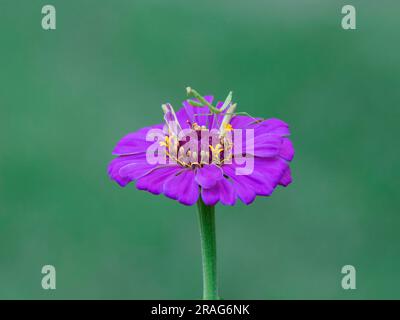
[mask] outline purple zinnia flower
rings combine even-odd
[[[290,133],[288,125],[280,119],[271,118],[266,120],[234,113],[236,105],[231,103],[229,95],[225,102],[218,102],[214,108],[212,104],[213,96],[203,97],[189,87],[187,92],[198,99],[184,101],[181,109],[175,113],[171,105],[163,105],[167,125],[159,124],[143,128],[127,135],[120,140],[112,153],[117,156],[109,165],[108,172],[110,177],[123,187],[132,181],[136,181],[136,188],[150,192],[157,195],[161,193],[185,205],[194,205],[200,197],[207,206],[212,206],[219,202],[225,205],[234,205],[238,197],[245,204],[251,204],[257,196],[269,196],[278,185],[287,186],[292,180],[289,164],[294,155],[294,149],[288,137]],[[205,140],[200,140],[200,136],[204,131],[209,133],[205,149],[193,151],[187,149],[187,140],[178,138],[179,131],[186,131],[199,138],[198,147],[203,146]],[[154,144],[154,140],[149,140],[149,133],[153,130],[161,132],[158,136],[157,145],[164,150],[155,151],[156,156],[164,152],[167,163],[153,163],[148,161],[148,151]],[[245,164],[235,160],[240,159],[252,159],[251,171],[244,174],[239,172]],[[242,130],[242,136],[233,135],[235,130]],[[177,153],[170,153],[173,148]]]
[[[290,133],[286,123],[278,119],[266,119],[254,118],[244,113],[235,113],[236,105],[231,103],[232,93],[223,101],[213,105],[211,96],[204,97],[191,88],[187,88],[188,95],[197,99],[183,101],[183,108],[176,113],[170,104],[162,105],[165,123],[143,128],[122,138],[114,149],[113,154],[119,156],[110,163],[108,170],[110,177],[124,187],[131,181],[136,181],[136,188],[156,194],[163,194],[185,205],[192,205],[197,202],[200,229],[203,267],[203,299],[219,299],[217,281],[215,215],[215,206],[219,201],[224,205],[234,205],[237,198],[246,204],[252,203],[257,196],[269,196],[278,185],[286,186],[292,182],[289,164],[294,155],[294,149],[288,137]]]

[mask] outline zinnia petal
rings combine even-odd
[[[164,193],[166,196],[176,200],[185,205],[193,205],[197,201],[199,194],[199,187],[195,180],[195,175],[193,171],[188,169],[185,169],[167,179],[164,185]]]
[[[202,167],[197,169],[196,171],[196,175],[195,179],[198,184],[202,187],[207,189],[213,187],[216,183],[219,180],[223,178],[223,172],[221,168],[213,164],[209,164],[211,165],[205,165]]]
[[[164,124],[159,124],[143,128],[135,132],[128,134],[121,139],[117,144],[112,153],[115,155],[126,155],[141,152],[146,152],[147,148],[155,141],[146,141],[146,137],[148,132],[153,129],[162,129]]]
[[[288,161],[292,161],[295,151],[292,142],[287,138],[283,138],[280,152],[280,156],[286,160]]]
[[[279,184],[285,187],[289,185],[292,181],[291,171],[290,167],[287,167],[286,171],[284,173],[279,182]]]
[[[274,134],[282,136],[286,136],[290,135],[290,132],[288,124],[283,121],[279,119],[273,118],[269,118],[271,119],[265,119],[267,120],[261,122],[260,125],[266,133],[267,132],[271,134]]]
[[[221,203],[225,205],[234,205],[236,201],[236,193],[232,183],[227,179],[224,178],[217,182],[218,185]]]
[[[155,168],[149,172],[137,179],[136,186],[139,190],[146,190],[156,195],[160,194],[163,190],[163,186],[166,180],[170,177],[178,172],[182,168],[176,165],[172,165],[170,166],[160,166]]]
[[[240,199],[241,201],[247,205],[251,204],[253,202],[257,195],[253,188],[252,188],[245,184],[245,181],[241,180],[240,177],[242,176],[237,176],[233,170],[230,169],[233,169],[227,166],[224,166],[224,171],[225,173],[232,181],[233,186],[236,192],[236,194]]]
[[[223,178],[216,182],[214,186],[208,189],[203,188],[201,193],[203,201],[207,205],[215,205],[219,201],[225,205],[234,205],[236,201],[236,193],[235,188],[232,182],[225,178]]]
[[[146,167],[142,169],[145,170],[141,173],[145,173],[148,170],[155,166],[149,166],[147,163],[145,154],[135,154],[137,155],[121,156],[112,160],[108,167],[108,173],[111,179],[115,180],[119,185],[123,187],[135,178],[126,174],[121,175],[120,171],[121,169],[134,163],[138,166],[138,165]]]
[[[214,185],[213,187],[206,189],[202,188],[201,191],[201,195],[202,199],[206,205],[210,206],[214,206],[218,202],[220,197],[219,193],[219,189],[218,185]]]

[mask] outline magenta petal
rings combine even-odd
[[[189,169],[184,169],[186,170],[181,171],[167,179],[164,185],[164,194],[168,197],[177,200],[181,203],[185,205],[193,205],[197,201],[199,194],[199,187],[195,181],[195,175],[193,171]]]
[[[242,176],[237,176],[235,173],[233,168],[229,166],[224,166],[223,168],[225,173],[231,180],[237,196],[239,197],[241,201],[247,205],[253,202],[256,196],[256,193],[253,188],[248,185],[247,185],[239,178]]]
[[[290,132],[288,124],[283,121],[279,119],[273,118],[261,122],[261,126],[263,127],[266,132],[282,136],[286,136],[290,135]]]
[[[280,156],[285,159],[285,160],[290,161],[293,159],[295,151],[292,143],[288,138],[283,138],[282,144],[280,152]]]
[[[155,168],[156,168],[157,165],[145,163],[129,163],[119,169],[119,173],[121,177],[125,177],[131,179],[131,180],[135,180],[142,176],[146,174],[151,170]]]
[[[208,189],[203,188],[201,192],[203,201],[207,205],[215,205],[219,201],[225,205],[234,205],[236,201],[236,194],[234,186],[228,179],[224,178],[216,182],[214,186]]]
[[[231,182],[230,182],[226,179],[221,179],[218,183],[220,198],[221,203],[225,205],[229,205],[231,206],[235,204],[236,200],[236,195],[235,190]]]
[[[128,134],[121,139],[117,144],[112,153],[115,155],[126,155],[141,152],[146,152],[147,148],[154,142],[152,141],[146,141],[146,137],[148,132],[153,129],[162,129],[164,124],[155,125],[143,128],[135,132]]]
[[[251,125],[257,120],[261,120],[258,118],[253,118],[248,116],[236,115],[232,118],[232,119],[230,123],[234,129],[243,129],[247,128]]]
[[[249,187],[253,188],[253,189],[258,195],[267,196],[271,195],[274,190],[274,184],[267,178],[269,177],[264,177],[260,174],[256,172],[254,172],[250,175],[244,175],[239,178],[245,184]]]
[[[122,187],[126,186],[132,179],[125,177],[120,176],[119,171],[119,170],[123,165],[127,163],[126,160],[122,160],[119,158],[115,158],[117,159],[112,160],[108,167],[108,174],[110,178],[114,180]]]
[[[136,154],[138,155],[121,156],[112,160],[108,167],[108,173],[111,179],[115,180],[119,185],[123,187],[133,180],[138,176],[134,175],[129,175],[126,169],[121,173],[121,169],[128,167],[133,164],[135,164],[134,172],[140,170],[140,175],[145,173],[150,170],[155,166],[153,165],[148,165],[146,159],[146,154]]]
[[[223,172],[221,168],[213,164],[209,165],[205,165],[201,168],[197,168],[196,175],[195,179],[198,184],[202,187],[207,189],[213,187],[217,181],[223,178]]]
[[[253,189],[248,187],[238,179],[231,179],[234,181],[233,184],[237,195],[242,202],[247,205],[251,204],[255,199],[257,194],[256,193]]]
[[[289,185],[292,181],[291,172],[291,170],[289,166],[284,173],[280,181],[279,180],[279,184],[285,187]]]
[[[253,142],[254,149],[253,154],[259,157],[273,157],[278,156],[282,146],[282,139],[280,136],[268,134],[262,134],[258,135],[246,142],[245,146]],[[246,147],[242,148],[247,151]],[[245,152],[250,154],[252,152]]]
[[[168,166],[158,167],[152,170],[148,173],[137,180],[136,185],[137,189],[142,190],[146,190],[154,194],[160,194],[163,190],[163,186],[166,180],[182,168],[176,165],[174,166]]]
[[[203,200],[206,205],[211,206],[215,205],[219,200],[219,188],[218,184],[216,184],[212,187],[207,189],[202,188],[201,191],[201,195]]]
[[[245,187],[253,189],[256,193],[256,194],[264,196],[269,196],[273,191],[275,186],[268,176],[262,174],[255,169],[252,174],[248,175],[236,175],[235,168],[233,165],[226,165],[223,169],[226,174],[234,180],[240,181]]]
[[[182,169],[182,170],[177,172],[177,173],[166,180],[163,187],[163,193],[168,197],[172,199],[177,200],[181,191],[179,187],[183,183],[185,176],[186,171],[190,170],[188,169]]]
[[[191,117],[190,118],[185,109],[186,108],[181,108],[180,110],[176,112],[177,119],[182,129],[185,129],[190,128],[190,123],[193,123],[193,121]]]
[[[256,158],[254,168],[255,166],[255,171],[266,179],[271,182],[272,186],[275,188],[279,182],[285,172],[289,166],[287,162],[281,158],[278,157],[274,158]]]

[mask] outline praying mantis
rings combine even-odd
[[[225,148],[227,152],[232,146],[232,136],[227,132],[234,130],[230,123],[233,116],[240,115],[245,115],[253,119],[253,123],[260,123],[265,120],[255,118],[246,112],[235,112],[236,110],[237,104],[232,102],[233,91],[229,92],[225,100],[220,108],[216,107],[209,102],[197,91],[187,86],[186,91],[188,96],[193,98],[188,100],[188,102],[191,106],[200,108],[207,106],[210,112],[211,113],[198,113],[193,115],[196,116],[212,116],[212,123],[216,124],[216,128],[220,142],[216,144],[215,149],[213,145],[209,147],[213,153],[219,154]],[[182,130],[176,114],[171,104],[168,103],[161,106],[164,112],[164,118],[168,127],[168,135],[173,143],[170,144],[165,142],[160,142],[164,145],[177,151],[179,137]],[[208,126],[208,130],[212,131],[209,125],[210,119],[207,117],[207,125],[200,126],[196,123],[191,123],[191,127],[196,130],[205,130]],[[222,122],[219,123],[221,117],[216,117],[221,114],[223,115]],[[222,145],[226,146],[223,149]],[[193,100],[194,98],[198,100]]]
[[[189,104],[195,107],[202,107],[206,106],[210,109],[210,113],[200,114],[196,114],[194,115],[209,116],[209,115],[213,116],[213,121],[216,121],[216,115],[224,113],[224,116],[221,124],[217,123],[220,128],[221,136],[223,136],[225,132],[227,126],[234,115],[245,115],[251,117],[255,123],[263,121],[263,119],[257,119],[252,116],[246,112],[235,112],[237,105],[236,103],[231,104],[232,100],[233,93],[231,90],[228,94],[223,104],[219,109],[214,106],[205,99],[204,96],[194,89],[190,87],[186,88],[187,95],[197,99],[197,101],[190,99],[188,100]]]

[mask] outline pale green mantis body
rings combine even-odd
[[[215,128],[208,128],[208,130],[217,130],[219,136],[220,142],[217,146],[225,145],[227,150],[232,144],[232,136],[227,132],[234,130],[231,125],[230,122],[232,118],[237,115],[245,115],[254,120],[252,123],[259,123],[265,120],[263,119],[257,119],[246,112],[235,112],[237,105],[236,103],[232,103],[232,91],[230,91],[223,104],[220,109],[214,106],[195,90],[187,86],[186,90],[188,95],[198,100],[197,101],[190,99],[188,101],[191,106],[200,108],[206,106],[210,109],[210,113],[203,113],[193,114],[196,116],[213,116],[213,124],[217,123]],[[167,123],[169,135],[172,138],[177,138],[182,130],[173,107],[169,104],[163,104],[162,108],[165,114],[165,119]],[[201,127],[196,123],[191,123],[191,127],[197,130],[202,130],[209,127],[209,118],[207,118],[207,125]],[[219,123],[220,118],[216,115],[223,114],[222,122]],[[214,153],[223,149],[215,150],[214,150],[212,145],[210,150]],[[171,118],[167,121],[167,114]]]
[[[200,101],[188,100],[189,104],[195,107],[201,107],[206,106],[210,109],[210,113],[203,113],[195,114],[195,116],[209,116],[211,115],[215,117],[213,121],[217,120],[215,116],[221,113],[225,114],[223,120],[221,124],[217,123],[220,128],[221,134],[223,135],[225,127],[229,123],[233,116],[238,115],[245,115],[253,119],[255,123],[263,121],[263,119],[257,119],[252,116],[246,112],[235,112],[237,105],[236,103],[232,104],[231,105],[233,92],[230,91],[223,104],[219,109],[214,106],[210,103],[200,94],[195,90],[188,86],[186,89],[188,95],[194,97]],[[225,110],[227,111],[224,113]]]

